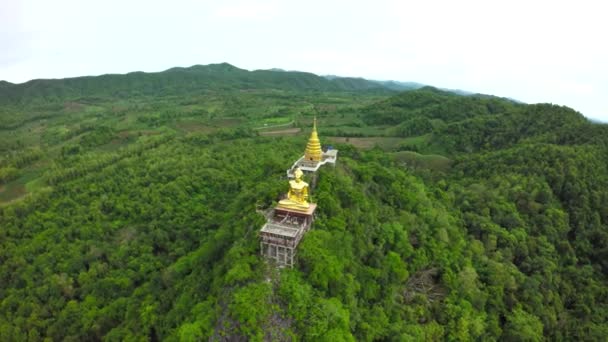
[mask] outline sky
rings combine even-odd
[[[316,0],[299,1],[279,0],[246,1],[122,0],[0,0],[0,80],[18,83],[37,78],[57,78],[137,71],[155,72],[173,67],[226,62],[248,70],[274,68],[382,80],[414,81],[439,87],[458,89],[512,98],[529,103],[547,102],[571,107],[588,117],[608,122],[608,22],[603,1],[521,0],[502,1],[484,0],[437,1],[381,0],[368,1]]]

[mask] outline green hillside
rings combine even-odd
[[[0,305],[0,341],[162,340],[173,341],[229,340],[372,341],[470,340],[545,341],[598,341],[608,335],[608,125],[591,123],[573,109],[547,104],[527,105],[496,97],[473,95],[463,96],[429,87],[398,93],[375,88],[358,79],[327,80],[311,74],[273,71],[245,71],[226,64],[171,69],[157,74],[138,73],[0,85]],[[337,167],[321,169],[312,197],[318,207],[314,228],[301,240],[296,268],[278,270],[259,256],[258,232],[266,220],[261,212],[273,206],[287,189],[285,171],[303,152],[314,115],[318,119],[320,140],[340,150]]]
[[[380,84],[362,79],[348,78],[337,78],[329,80],[310,73],[300,72],[281,72],[266,70],[247,71],[225,63],[220,64],[198,65],[186,68],[178,67],[155,73],[134,72],[122,75],[113,74],[62,79],[38,79],[15,85],[5,82],[0,85],[0,104],[26,104],[30,102],[65,100],[92,97],[130,98],[136,96],[157,96],[195,94],[208,91],[214,91],[258,89],[273,89],[307,91],[347,91],[366,90],[389,91]]]

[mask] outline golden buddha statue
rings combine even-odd
[[[310,206],[308,202],[308,183],[302,180],[303,173],[300,168],[296,168],[294,172],[295,179],[289,181],[290,187],[289,191],[287,194],[287,198],[282,200],[278,202],[278,207],[286,209],[304,210],[308,210]]]
[[[307,144],[305,152],[305,160],[307,161],[320,162],[322,159],[322,152],[320,140],[319,140],[316,128],[316,116],[313,120],[313,129],[310,137]]]

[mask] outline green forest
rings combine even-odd
[[[575,110],[551,104],[525,104],[495,96],[458,94],[430,87],[400,90],[362,79],[346,78],[327,79],[308,73],[273,71],[245,71],[225,63],[149,73],[32,81],[22,84],[0,83],[0,341],[473,341],[602,341],[608,336],[608,124],[592,123]],[[340,150],[336,167],[321,167],[311,198],[318,206],[314,225],[299,244],[296,267],[282,270],[260,257],[259,231],[266,221],[262,212],[274,206],[288,188],[285,170],[302,155],[315,116],[322,144]]]

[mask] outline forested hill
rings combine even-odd
[[[125,98],[131,96],[154,96],[181,95],[198,92],[237,89],[269,89],[321,91],[352,91],[369,90],[388,91],[390,87],[385,87],[381,84],[359,78],[349,78],[337,77],[330,80],[310,73],[291,71],[258,70],[250,71],[238,68],[227,63],[199,65],[186,68],[178,67],[155,73],[134,72],[122,75],[112,74],[61,79],[37,79],[20,84],[0,83],[0,103],[7,104],[44,100],[69,100],[84,97],[110,97]]]
[[[425,87],[415,91],[405,92],[361,109],[361,119],[369,125],[390,125],[390,135],[409,137],[419,135],[430,134],[438,147],[452,155],[464,152],[495,150],[512,146],[521,141],[554,143],[562,145],[589,143],[593,142],[602,145],[606,143],[606,125],[593,123],[571,108],[549,104],[538,104],[528,105],[502,98],[484,95],[463,96],[431,87]]]
[[[0,341],[162,340],[175,341],[230,340],[373,341],[377,340],[436,341],[504,340],[509,341],[604,341],[608,332],[608,125],[591,123],[573,109],[549,104],[528,105],[492,96],[462,96],[428,87],[400,93],[343,91],[310,85],[303,88],[286,78],[255,85],[229,75],[248,73],[223,65],[209,92],[155,92],[156,96],[127,96],[91,86],[87,100],[69,92],[69,100],[30,102],[24,89],[13,104],[0,106]],[[279,270],[259,257],[258,231],[265,222],[264,215],[287,189],[285,171],[304,151],[313,116],[317,116],[321,141],[340,150],[337,167],[321,169],[312,198],[318,205],[315,223],[299,245],[296,268]]]

